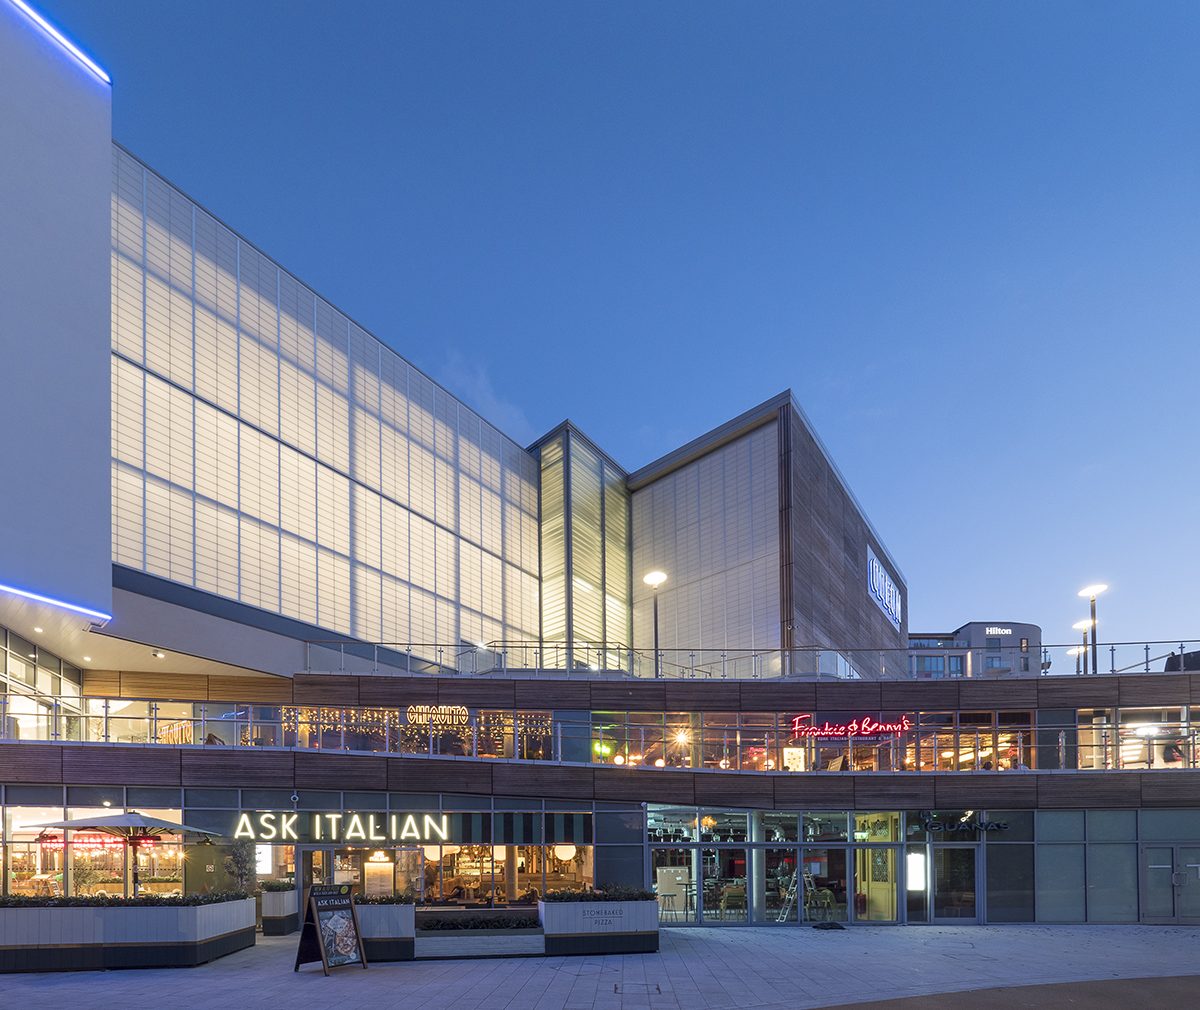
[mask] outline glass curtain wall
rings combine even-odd
[[[542,666],[554,669],[626,669],[629,663],[628,648],[630,631],[629,502],[624,473],[567,424],[540,443],[541,489],[542,623]]]

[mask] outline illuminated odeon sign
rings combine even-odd
[[[337,842],[411,842],[423,844],[448,841],[449,837],[449,815],[441,813],[323,812],[263,811],[244,811],[239,816],[233,838],[257,843],[322,841]]]
[[[407,720],[409,724],[418,724],[438,728],[449,729],[465,727],[469,724],[469,711],[465,706],[457,705],[409,705],[406,711]]]
[[[897,721],[885,722],[867,716],[862,716],[844,723],[831,723],[827,720],[822,724],[815,724],[812,713],[804,713],[792,717],[792,737],[801,739],[897,736],[913,728],[913,723],[906,714]]]
[[[868,544],[867,549],[867,560],[868,588],[872,598],[897,630],[900,630],[903,614],[901,593],[885,568]]]

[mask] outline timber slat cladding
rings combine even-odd
[[[594,784],[595,800],[612,801],[648,802],[690,805],[695,803],[694,783],[696,775],[688,773],[661,773],[605,768],[596,768]]]
[[[1184,704],[1190,693],[1190,678],[1183,674],[1160,674],[1156,675],[1128,676],[1117,677],[1119,704],[1123,706],[1166,706],[1175,707]]]
[[[665,702],[666,710],[672,712],[689,712],[701,710],[731,712],[739,711],[741,704],[741,691],[737,682],[681,681],[670,681],[665,684]]]
[[[1192,770],[1172,770],[1160,772],[1148,772],[1139,775],[1141,804],[1146,807],[1193,807],[1200,804],[1200,771]]]
[[[6,744],[0,747],[0,782],[12,784],[40,783],[47,784],[58,784],[63,782],[63,747],[50,744]]]
[[[420,678],[407,677],[401,678],[381,676],[360,678],[358,690],[360,704],[364,706],[378,706],[404,708],[414,704],[437,705],[439,701],[439,687],[436,677]]]
[[[177,748],[163,747],[125,747],[117,745],[104,747],[64,746],[62,757],[62,773],[64,781],[78,784],[181,785],[181,753]]]
[[[505,764],[496,764],[493,769],[492,782],[496,795],[512,795],[524,797],[544,797],[591,800],[594,796],[594,770],[589,767],[575,767]]]
[[[774,808],[779,809],[849,809],[854,807],[854,781],[851,775],[817,775],[772,776],[774,795]]]
[[[1085,677],[1042,678],[1038,682],[1038,707],[1043,709],[1116,706],[1119,700],[1118,677]]]
[[[535,709],[588,710],[591,703],[590,685],[583,681],[573,681],[528,679],[515,681],[515,697],[516,707],[523,709]]]
[[[591,706],[592,711],[666,711],[666,697],[665,686],[663,682],[640,684],[624,682],[591,682],[590,687]]]
[[[449,761],[419,758],[386,758],[388,791],[425,793],[434,792],[490,794],[494,791],[492,777],[494,765],[488,761],[474,760]]]
[[[208,699],[215,700],[261,703],[268,704],[290,704],[293,699],[293,681],[286,677],[262,676],[208,675]]]
[[[97,697],[120,697],[120,672],[113,670],[83,670],[83,695]]]
[[[791,715],[803,711],[812,711],[816,706],[816,683],[785,683],[775,684],[742,682],[739,686],[740,701],[739,710],[750,712],[770,712],[774,711]]]
[[[286,751],[264,751],[246,747],[240,747],[235,749],[187,750],[182,751],[181,773],[183,786],[230,787],[293,787],[296,783],[294,769],[294,753]]]
[[[209,677],[202,675],[193,675],[151,672],[130,672],[122,671],[120,675],[120,689],[121,697],[130,698],[145,698],[179,700],[206,700],[209,696]]]
[[[1041,776],[1038,782],[1038,806],[1044,808],[1137,808],[1141,799],[1141,786],[1139,773],[1133,772],[1109,771],[1094,773],[1081,772],[1066,774],[1050,774]],[[1172,775],[1181,773],[1161,772],[1156,774]]]
[[[991,680],[985,679],[979,680],[972,679],[959,681],[959,705],[963,711],[998,709],[1016,710],[1033,709],[1038,706],[1038,681],[1033,679]]]
[[[298,675],[294,678],[293,691],[293,699],[296,704],[326,706],[359,706],[359,683],[363,678],[347,675]]]
[[[866,712],[878,711],[882,709],[880,682],[854,682],[837,684],[821,683],[816,684],[816,707],[818,711],[839,711],[858,710]]]
[[[341,755],[302,751],[295,754],[295,781],[313,789],[346,789],[358,791],[387,791],[388,779],[386,758],[357,755]]]
[[[1038,806],[1040,777],[1027,772],[986,772],[982,773],[961,773],[936,777],[934,787],[935,806],[940,809],[1031,809]]]
[[[516,707],[514,682],[510,680],[483,680],[475,681],[449,677],[438,679],[438,700],[440,704],[460,704],[470,707],[511,709]],[[449,701],[452,697],[457,700]]]
[[[774,801],[774,792],[771,779],[763,775],[749,775],[710,773],[695,775],[694,791],[697,805],[770,808]]]
[[[960,699],[959,683],[955,681],[912,682],[908,681],[889,681],[880,683],[881,697],[881,709],[888,711],[953,711],[958,709]]]
[[[934,782],[927,776],[920,774],[904,774],[892,775],[877,773],[873,775],[856,775],[853,782],[854,794],[854,808],[861,811],[876,809],[884,810],[903,809],[924,809],[935,807],[935,796]]]

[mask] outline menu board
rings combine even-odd
[[[315,885],[310,889],[300,938],[295,966],[297,972],[301,964],[320,960],[327,976],[331,967],[359,964],[366,968],[367,964],[353,900],[353,892],[348,884],[334,885]]]

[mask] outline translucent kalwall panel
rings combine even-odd
[[[522,640],[538,637],[537,461],[381,344],[130,156],[113,151],[113,557],[117,562],[344,634],[433,643],[439,635],[490,635],[517,629]]]

